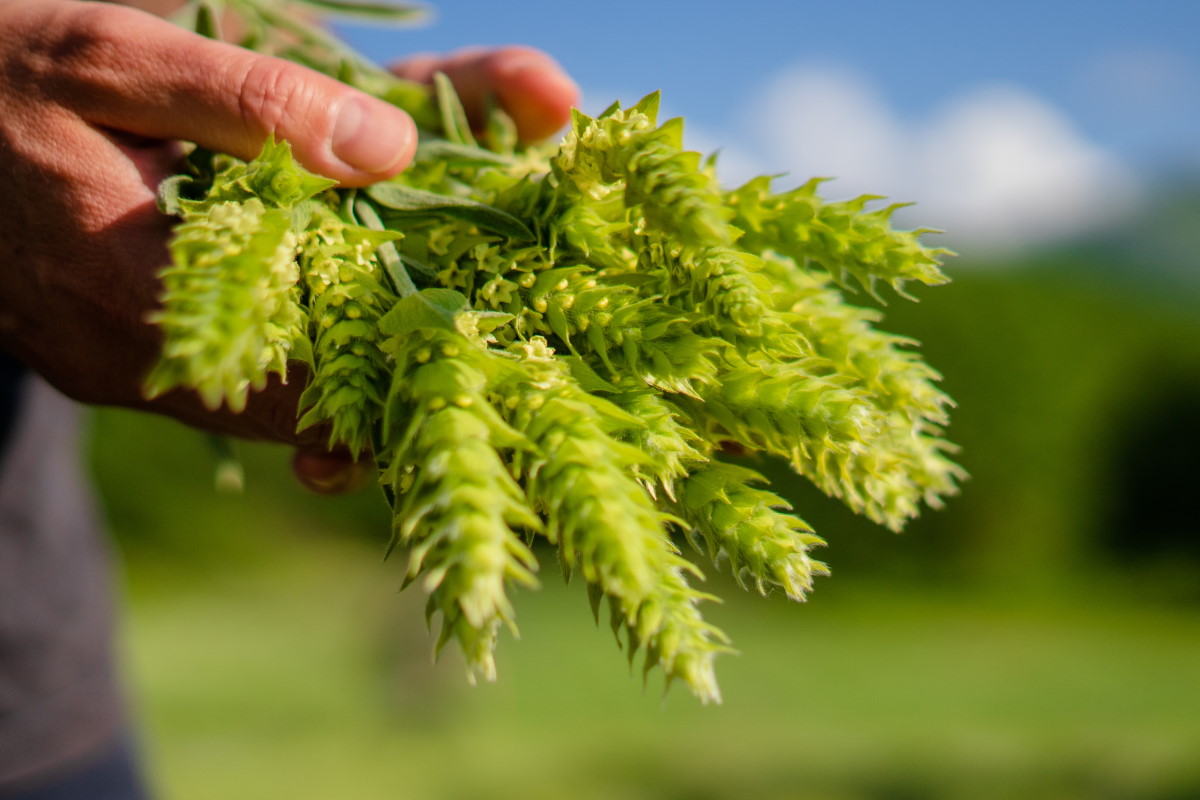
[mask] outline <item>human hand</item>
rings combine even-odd
[[[488,96],[494,96],[516,124],[519,137],[525,141],[536,141],[555,133],[569,121],[571,107],[578,104],[580,92],[577,86],[554,60],[544,52],[523,45],[497,48],[466,48],[445,56],[422,54],[411,56],[394,65],[391,70],[400,77],[423,83],[430,82],[435,72],[444,72],[452,81],[473,125],[481,124]]]
[[[69,0],[11,0],[0,5],[0,167],[8,180],[0,226],[0,343],[66,394],[83,402],[127,406],[167,414],[196,427],[231,435],[289,442],[306,448],[297,460],[298,477],[319,489],[343,484],[330,465],[350,466],[343,455],[322,460],[319,433],[298,437],[294,431],[302,374],[253,396],[245,413],[209,412],[191,392],[176,391],[147,402],[140,393],[141,379],[158,354],[158,332],[144,320],[157,301],[157,271],[166,261],[170,221],[158,214],[153,201],[159,181],[176,171],[180,138],[249,159],[270,132],[291,142],[301,164],[352,187],[394,175],[410,162],[416,143],[415,128],[405,113],[304,68],[190,34],[136,10]],[[522,80],[466,68],[459,77],[503,97]],[[525,136],[541,131],[524,111],[512,109]]]

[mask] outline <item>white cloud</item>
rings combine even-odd
[[[851,72],[834,69],[793,69],[778,76],[769,83],[748,119],[755,128],[750,133],[764,145],[763,157],[779,157],[782,168],[803,179],[816,175],[841,178],[840,190],[857,194],[878,189],[880,185],[896,185],[903,180],[906,134],[892,112],[866,81]]]
[[[1061,112],[1024,89],[1008,86],[982,87],[951,101],[917,124],[901,120],[865,79],[849,70],[799,66],[774,78],[745,113],[740,147],[718,163],[724,181],[735,184],[755,174],[789,172],[792,185],[815,175],[839,178],[825,188],[826,195],[884,194],[897,201],[919,201],[919,209],[902,212],[901,223],[936,226],[948,230],[947,242],[962,247],[1009,249],[1076,233],[1108,221],[1129,208],[1137,191],[1132,176],[1114,157],[1086,141]],[[711,134],[689,137],[690,147],[715,140]]]
[[[913,146],[924,174],[914,177],[916,188],[929,191],[930,210],[945,215],[945,225],[959,229],[963,238],[991,245],[1019,244],[1077,232],[1110,220],[1129,208],[1134,192],[1132,177],[1109,155],[1085,141],[1056,109],[1026,92],[1010,87],[981,89],[943,109],[921,132]]]

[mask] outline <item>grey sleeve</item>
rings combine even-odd
[[[94,501],[81,462],[81,408],[30,373],[19,379],[16,408],[0,468],[0,788],[88,756],[111,741],[124,721],[113,661],[112,601],[109,582],[110,559],[107,544],[99,528]]]

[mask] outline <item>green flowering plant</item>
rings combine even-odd
[[[945,283],[939,250],[888,224],[895,206],[868,211],[868,198],[833,204],[817,196],[818,180],[779,194],[761,177],[731,191],[718,185],[710,162],[683,148],[681,120],[659,124],[657,93],[626,109],[616,103],[596,118],[574,111],[569,131],[558,145],[518,146],[511,120],[496,108],[478,139],[444,75],[430,88],[395,78],[269,0],[226,0],[246,20],[246,46],[295,59],[405,108],[424,130],[413,167],[394,179],[363,189],[340,189],[298,167],[286,142],[270,141],[251,163],[196,149],[188,171],[161,187],[161,207],[178,218],[156,321],[165,337],[162,359],[146,381],[149,394],[190,387],[212,407],[243,408],[248,394],[295,359],[310,367],[297,427],[326,426],[330,442],[373,457],[394,517],[390,547],[407,554],[406,582],[419,581],[441,623],[437,645],[458,644],[472,677],[495,678],[493,653],[500,630],[516,630],[513,589],[537,586],[537,540],[556,548],[561,568],[585,581],[596,613],[606,601],[619,642],[705,701],[720,700],[712,662],[730,640],[701,616],[700,570],[680,550],[684,540],[745,587],[802,600],[826,567],[811,554],[823,542],[753,470],[721,460],[729,448],[781,457],[826,493],[893,530],[954,491],[963,474],[942,435],[951,403],[909,340],[877,330],[880,312],[847,303],[847,292]],[[303,0],[317,9],[382,17],[409,16],[413,9],[338,0]],[[180,18],[211,34],[221,9],[199,1]]]

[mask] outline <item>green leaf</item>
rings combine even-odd
[[[602,111],[596,119],[604,119],[612,116],[621,111],[621,105],[619,100],[612,102],[604,111]]]
[[[369,187],[364,191],[375,202],[391,211],[410,214],[447,216],[458,219],[516,240],[532,240],[536,237],[523,222],[503,211],[477,201],[415,189],[393,182],[382,182]]]
[[[422,84],[388,75],[387,77],[374,76],[368,84],[365,79],[361,80],[357,87],[404,110],[412,117],[418,128],[433,129],[439,124],[438,113],[428,88]]]
[[[415,163],[443,163],[448,167],[507,166],[513,163],[511,158],[476,146],[460,144],[440,139],[422,141],[418,146],[414,159]]]
[[[581,388],[590,393],[603,392],[615,393],[620,391],[618,387],[603,378],[585,362],[582,358],[574,356],[560,356],[557,360],[566,362],[570,370],[571,375]]]
[[[171,176],[163,180],[158,187],[156,198],[156,203],[160,212],[171,216],[182,216],[184,212],[182,202],[186,200],[185,189],[196,182],[191,176],[179,174]]]
[[[497,328],[510,322],[514,317],[514,315],[502,312],[486,311],[472,311],[476,326],[480,333],[489,333]]]
[[[317,175],[303,168],[295,161],[290,144],[284,140],[275,141],[273,134],[264,143],[262,152],[248,167],[246,177],[247,183],[262,200],[286,209],[337,185],[337,181]]]
[[[654,91],[644,97],[630,110],[634,112],[639,112],[646,115],[650,120],[652,124],[656,124],[657,116],[659,110],[661,95],[661,91]]]
[[[291,342],[291,350],[289,354],[289,359],[302,362],[308,366],[310,373],[315,367],[315,361],[312,342],[307,336],[298,336]]]
[[[476,142],[472,133],[466,113],[451,80],[441,71],[434,73],[433,81],[439,109],[444,137],[454,144],[474,146]]]
[[[449,289],[426,289],[401,299],[378,322],[379,331],[388,336],[406,336],[419,328],[438,328],[458,332],[454,321],[458,314],[469,309],[467,298],[460,293]]]
[[[486,100],[486,127],[487,139],[489,146],[500,153],[510,154],[514,153],[519,143],[517,127],[512,117],[501,108],[494,95],[489,94]]]
[[[198,0],[196,11],[195,32],[200,35],[213,40],[221,41],[222,39],[218,16],[210,3],[205,0]]]
[[[351,86],[357,86],[361,79],[360,74],[361,72],[355,64],[349,59],[344,58],[339,61],[336,73],[334,77],[341,82]]]
[[[429,284],[437,281],[437,270],[424,262],[405,254],[398,256],[401,263],[410,277],[414,276],[424,284]]]
[[[469,309],[469,304],[465,296],[454,290],[439,288],[425,289],[419,293],[422,298],[438,309],[455,314]]]
[[[661,126],[660,131],[664,141],[672,147],[678,149],[683,149],[683,136],[684,120],[680,116],[669,120]],[[694,171],[699,171],[699,153],[695,154],[696,162]]]
[[[571,123],[571,127],[577,134],[582,132],[587,126],[595,121],[583,112],[576,108],[572,108],[570,112]],[[619,109],[619,104],[614,104],[609,110],[605,112],[607,114],[614,109]]]
[[[405,297],[413,295],[417,292],[416,287],[405,269],[395,246],[392,242],[385,242],[379,247],[377,254],[398,295]],[[366,200],[358,199],[353,202],[353,212],[365,227],[378,231],[384,230],[384,225],[372,206]]]
[[[427,21],[431,15],[430,10],[424,6],[413,4],[398,4],[382,2],[369,2],[365,0],[294,0],[296,3],[309,6],[330,14],[341,16],[365,18],[377,23],[386,22],[408,24]]]

